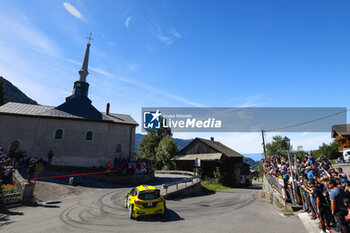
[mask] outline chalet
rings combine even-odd
[[[332,138],[334,138],[338,141],[340,142],[340,146],[337,150],[341,151],[345,148],[349,148],[350,146],[350,124],[343,124],[341,125],[333,125],[332,128]]]
[[[201,138],[196,138],[180,151],[173,159],[176,163],[177,169],[182,170],[193,171],[196,159],[200,161],[200,165],[201,171],[203,175],[208,177],[212,177],[216,167],[220,168],[224,175],[224,183],[228,185],[239,185],[245,178],[250,172],[249,165],[243,162],[243,156],[239,153],[219,142],[214,140],[213,136],[210,140],[205,139]]]

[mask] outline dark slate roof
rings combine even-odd
[[[91,104],[91,100],[87,97],[85,96],[81,96],[77,95],[79,96],[73,96],[75,97],[69,99],[64,103],[55,108],[56,109],[55,113],[57,112],[59,115],[62,111],[66,114],[92,120],[102,120],[102,114]]]
[[[200,158],[200,160],[209,161],[215,160],[219,160],[221,159],[223,154],[221,153],[204,153],[202,154],[190,154],[175,156],[174,155],[173,160],[191,160],[189,161],[196,160],[198,158]]]
[[[178,153],[178,154],[182,154],[181,152],[194,141],[197,140],[205,144],[213,149],[219,153],[221,153],[227,156],[228,157],[244,157],[241,154],[228,147],[221,143],[217,141],[213,141],[197,137],[189,144]]]
[[[335,138],[337,136],[350,136],[350,124],[343,124],[339,125],[333,125],[332,128],[332,137]]]
[[[129,115],[110,113],[108,116],[106,113],[100,112],[99,113],[101,117],[99,118],[94,118],[93,114],[89,115],[79,114],[74,114],[74,111],[69,112],[63,111],[54,107],[50,106],[46,106],[26,104],[10,102],[4,105],[0,106],[0,113],[8,114],[21,115],[49,117],[57,118],[74,119],[88,120],[99,121],[106,121],[123,124],[127,124],[138,125],[138,123]],[[61,109],[68,110],[63,108]]]
[[[219,152],[224,154],[229,157],[242,157],[244,156],[234,150],[221,143],[217,141],[207,140],[208,139],[199,138],[197,137],[196,139],[204,143],[215,150]]]

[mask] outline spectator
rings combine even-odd
[[[35,159],[33,159],[30,163],[28,170],[27,169],[28,175],[28,182],[29,184],[31,180],[34,176],[35,171],[36,167],[36,163],[37,164]]]
[[[109,160],[106,165],[107,170],[106,170],[105,174],[106,176],[110,176],[111,171],[111,167],[112,165],[110,160]]]
[[[51,149],[48,153],[48,165],[51,165],[52,157],[53,159],[54,154],[52,150]]]
[[[328,190],[332,190],[330,192],[331,208],[332,214],[334,218],[336,225],[336,229],[337,231],[341,231],[343,233],[348,233],[348,230],[346,225],[345,224],[345,217],[347,214],[347,209],[344,204],[344,199],[345,195],[344,191],[337,186],[336,180],[332,179],[331,179],[327,181]]]

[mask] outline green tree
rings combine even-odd
[[[175,165],[174,161],[171,160],[173,157],[177,152],[178,151],[177,146],[171,137],[167,136],[160,141],[160,142],[155,151],[156,151],[155,155],[154,164],[155,162],[154,167],[157,169],[167,170],[171,170],[175,169]]]
[[[300,161],[304,161],[302,160],[306,157],[304,156],[308,153],[305,151],[304,151],[302,146],[297,146],[297,151],[293,151],[292,153],[294,158],[294,155],[296,155],[299,160]]]
[[[274,136],[272,142],[266,144],[266,152],[268,156],[275,155],[281,155],[287,158],[287,153],[288,149],[292,151],[292,147],[288,145],[284,140],[283,142],[283,137],[279,135],[275,135],[277,136]]]
[[[3,81],[0,81],[0,106],[6,103],[7,99],[5,87]]]
[[[338,150],[339,145],[340,147],[340,143],[336,140],[335,139],[329,144],[327,144],[323,143],[318,149],[313,151],[313,155],[317,158],[321,155],[325,155],[327,159],[337,159],[341,154]]]
[[[171,137],[172,135],[171,129],[163,127],[163,124],[161,124],[161,128],[159,129],[152,129],[146,130],[148,134],[144,137],[140,143],[139,148],[137,152],[137,157],[145,158],[150,160],[155,161],[156,149],[158,146],[161,140],[165,137]],[[163,122],[163,118],[160,118],[161,122]]]

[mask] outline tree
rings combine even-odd
[[[158,146],[161,140],[165,137],[171,137],[172,135],[171,129],[163,127],[163,124],[161,124],[161,128],[159,129],[152,129],[146,130],[148,134],[144,137],[140,143],[139,148],[137,152],[137,157],[145,158],[150,160],[155,161],[156,149]],[[163,122],[162,118],[161,117],[161,122]]]
[[[171,137],[167,136],[160,141],[160,142],[155,151],[156,151],[155,156],[154,162],[154,166],[156,169],[169,170],[175,169],[175,165],[174,161],[171,160],[173,157],[177,152],[178,151],[177,146]]]
[[[299,160],[300,161],[304,161],[302,160],[306,157],[304,156],[308,153],[305,151],[304,151],[302,146],[297,146],[297,151],[293,151],[292,153],[294,157],[295,154]]]
[[[340,143],[336,140],[335,139],[329,144],[327,144],[323,143],[317,150],[313,151],[313,155],[317,158],[321,155],[325,155],[327,159],[337,159],[341,154],[338,150],[339,145],[340,147]]]
[[[277,135],[273,137],[273,141],[271,143],[267,143],[266,146],[266,152],[268,156],[273,155],[281,155],[287,158],[287,153],[288,149],[292,151],[292,147],[290,146],[284,141],[283,140],[282,136],[278,135]]]
[[[0,81],[0,106],[6,103],[7,99],[5,87],[3,81]]]

